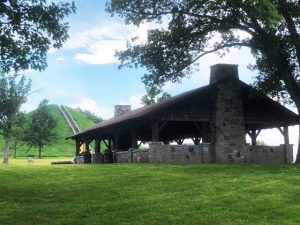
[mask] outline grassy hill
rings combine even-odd
[[[48,107],[57,120],[58,124],[55,130],[58,136],[55,142],[53,142],[51,146],[45,146],[42,153],[42,156],[65,156],[72,157],[75,152],[75,142],[72,140],[65,140],[65,138],[73,134],[71,129],[62,114],[58,106],[59,105],[49,105]],[[88,114],[80,110],[78,110],[68,107],[66,107],[78,125],[81,130],[89,127],[95,124],[93,120],[89,116]],[[28,154],[33,155],[37,155],[38,149],[34,148],[30,149],[27,154],[28,147],[24,144],[20,144],[17,148],[17,156],[27,156]],[[0,153],[1,157],[3,155],[4,143],[3,139],[1,136],[0,147],[1,151]],[[13,155],[13,150],[11,150],[11,155]],[[28,115],[29,116],[32,112],[29,112]]]

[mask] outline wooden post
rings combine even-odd
[[[120,132],[115,132],[114,135],[114,143],[113,150],[120,150]]]
[[[108,141],[108,149],[111,150],[112,150],[112,140],[110,138]]]
[[[151,127],[152,133],[152,141],[154,142],[158,142],[159,140],[159,122],[157,121],[152,121]]]
[[[78,139],[74,140],[76,141],[76,150],[75,155],[78,156],[80,152],[80,149],[81,143]]]
[[[99,139],[95,139],[95,153],[100,153],[100,149],[101,151],[100,147],[101,148],[100,142],[101,144],[101,140]]]
[[[284,126],[283,129],[280,127],[278,127],[278,129],[283,136],[284,138],[284,143],[285,145],[289,144],[289,135],[288,126]]]
[[[192,139],[194,143],[194,145],[199,145],[201,140],[201,137],[194,137],[196,138],[192,138]]]
[[[253,130],[247,132],[251,139],[251,142],[252,146],[256,146],[257,142],[256,143],[257,138],[261,131],[262,130],[258,130],[256,131],[255,129],[251,129]]]
[[[130,130],[131,138],[131,147],[135,149],[139,148],[138,147],[137,138],[137,128],[133,128]]]
[[[88,151],[90,151],[90,145],[89,147],[90,141],[85,141],[86,149]]]

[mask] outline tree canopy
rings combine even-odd
[[[263,91],[268,94],[285,98],[289,95],[300,113],[300,8],[298,0],[263,0],[255,1],[233,0],[165,0],[161,1],[139,0],[112,0],[107,3],[107,10],[112,15],[116,14],[124,18],[126,23],[137,25],[147,22],[163,23],[168,25],[161,28],[148,31],[148,39],[146,43],[138,43],[134,37],[129,43],[127,49],[116,53],[121,62],[121,66],[141,66],[146,68],[148,73],[143,76],[143,81],[148,88],[163,86],[167,81],[178,82],[184,77],[188,77],[197,65],[198,59],[210,53],[224,54],[232,47],[239,48],[243,47],[250,48],[256,60],[256,64],[251,68],[258,69],[259,73],[256,78],[255,85]],[[300,162],[300,153],[297,158]]]
[[[171,95],[169,93],[165,92],[164,93],[162,89],[157,89],[156,87],[146,88],[146,93],[142,98],[141,100],[143,105],[148,105],[162,101],[171,97]]]
[[[51,48],[60,48],[62,45],[69,37],[67,32],[69,27],[68,23],[64,21],[67,16],[75,12],[76,8],[74,2],[66,3],[59,1],[49,3],[45,0],[2,0],[0,3],[0,67],[2,72],[6,73],[12,70],[16,71],[29,69],[40,70],[44,70],[47,66],[46,60],[47,56],[47,51]]]
[[[20,120],[21,115],[20,112],[21,105],[26,102],[29,92],[31,88],[31,81],[26,79],[25,76],[18,77],[20,76],[16,74],[14,75],[10,75],[6,77],[1,77],[0,82],[0,127],[3,132],[3,135],[5,139],[5,145],[4,158],[3,163],[7,164],[8,162],[10,142],[12,137],[15,126]]]
[[[55,127],[57,126],[57,120],[52,114],[47,106],[48,106],[48,100],[44,99],[45,100],[42,100],[38,107],[32,114],[28,123],[28,127],[26,128],[26,132],[24,135],[23,140],[30,148],[33,147],[38,147],[39,151],[39,158],[41,158],[42,150],[42,149],[45,145],[49,145],[52,141],[56,139],[57,135],[55,131]]]

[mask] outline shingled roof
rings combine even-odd
[[[216,90],[216,83],[214,84],[208,85],[189,91],[183,93],[160,102],[139,108],[131,111],[111,118],[95,125],[89,128],[79,132],[69,138],[74,139],[87,136],[95,136],[106,132],[110,132],[114,129],[127,127],[127,128],[138,121],[142,123],[146,119],[157,115],[161,115],[162,112],[177,104],[181,104],[186,102],[195,100],[196,98],[197,109],[203,120],[209,120],[212,106],[211,97]],[[269,98],[250,86],[239,80],[237,81],[240,82],[243,106],[245,124],[259,129],[271,128],[275,127],[291,125],[295,125],[299,123],[298,115],[276,102]]]

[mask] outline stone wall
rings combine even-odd
[[[211,144],[206,143],[198,145],[165,145],[161,142],[149,142],[149,150],[139,150],[133,149],[126,151],[120,151],[116,152],[116,162],[121,163],[149,163],[147,162],[154,163],[211,163],[211,151],[212,147]],[[279,146],[249,146],[245,147],[245,155],[240,155],[238,150],[231,152],[231,162],[236,163],[245,163],[249,162],[254,163],[289,163],[293,162],[293,145],[281,145]]]
[[[149,161],[149,150],[143,150],[131,149],[127,151],[120,151],[116,152],[116,161],[119,163],[132,163],[130,162],[139,163],[148,163]]]
[[[149,143],[149,161],[155,163],[165,162],[168,163],[207,163],[211,162],[210,153],[210,144],[190,145],[164,145],[161,143]]]
[[[117,162],[124,163],[128,163],[132,162],[136,163],[140,162],[145,163],[149,162],[154,163],[210,163],[210,144],[190,145],[164,145],[160,142],[153,142],[149,144],[149,150],[137,150],[121,151],[117,152]]]
[[[253,163],[292,163],[293,161],[293,145],[282,145],[278,146],[249,146],[250,156],[250,161]]]

